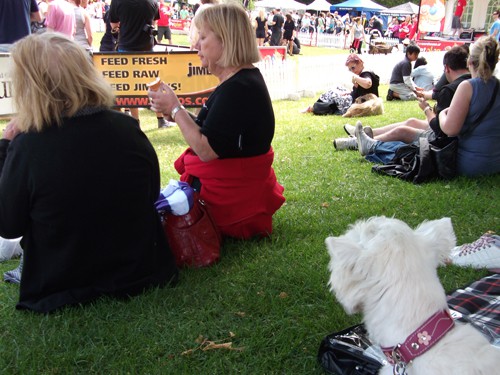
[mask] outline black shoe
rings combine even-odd
[[[394,99],[393,92],[393,91],[389,89],[388,92],[386,99],[388,101],[392,101]]]

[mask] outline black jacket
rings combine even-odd
[[[83,303],[103,295],[122,296],[134,295],[151,286],[160,286],[177,279],[177,269],[156,211],[153,205],[159,194],[160,184],[159,165],[154,149],[133,118],[112,110],[94,110],[87,114],[65,119],[61,127],[54,125],[39,133],[31,132],[18,135],[10,144],[5,154],[7,142],[3,140],[0,145],[0,236],[8,238],[23,237],[21,244],[24,250],[24,264],[17,308],[48,312],[65,305]]]

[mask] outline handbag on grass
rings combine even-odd
[[[438,176],[446,180],[452,179],[458,175],[457,165],[458,137],[439,137],[432,141],[428,144],[435,169]]]
[[[175,215],[168,213],[163,213],[163,226],[170,246],[178,267],[207,267],[217,262],[220,258],[220,248],[222,240],[221,234],[213,219],[205,202],[195,194],[192,207],[186,215]]]
[[[360,324],[348,328],[339,332],[332,333],[324,338],[321,343],[318,354],[318,360],[323,368],[328,374],[339,375],[376,375],[385,362],[385,356],[379,347],[373,346],[369,339],[366,331],[364,325]]]

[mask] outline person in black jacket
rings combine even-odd
[[[25,255],[17,308],[46,313],[65,306],[85,303],[104,295],[123,297],[135,295],[150,287],[163,286],[176,281],[178,272],[154,204],[160,193],[160,179],[158,159],[150,142],[132,117],[110,109],[114,102],[111,88],[95,68],[84,49],[63,35],[48,32],[29,36],[16,43],[12,50],[14,99],[18,114],[7,126],[0,141],[0,236],[7,238],[23,237],[21,243]]]

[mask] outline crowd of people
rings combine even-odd
[[[135,295],[150,287],[174,285],[178,278],[178,270],[154,204],[160,193],[160,167],[154,148],[140,128],[138,119],[115,110],[112,89],[93,65],[83,40],[77,40],[74,31],[79,27],[86,33],[86,19],[77,0],[53,0],[46,9],[46,32],[30,34],[29,22],[43,20],[36,4],[26,8],[25,21],[12,35],[11,45],[13,97],[17,113],[6,126],[0,144],[0,237],[19,238],[23,255],[18,308],[48,313],[64,306],[86,303],[104,295],[123,297]],[[188,148],[173,162],[181,180],[189,183],[210,208],[217,227],[225,237],[245,240],[270,236],[273,231],[273,215],[285,203],[284,190],[273,170],[275,119],[272,102],[262,74],[254,64],[260,60],[257,28],[242,5],[234,4],[206,4],[193,18],[197,36],[190,40],[202,63],[220,82],[197,116],[185,109],[174,91],[163,82],[158,90],[148,90],[152,111],[178,126]],[[356,149],[370,161],[388,163],[398,148],[425,138],[458,137],[458,174],[471,177],[500,173],[500,143],[498,81],[494,75],[500,51],[496,34],[478,40],[469,48],[455,46],[443,56],[443,78],[436,84],[425,84],[428,74],[412,75],[412,71],[426,65],[423,59],[414,70],[412,64],[421,58],[418,46],[409,44],[402,61],[394,67],[387,100],[417,100],[425,119],[411,119],[382,127],[344,126],[350,137],[344,142],[336,142],[336,149]],[[137,30],[138,23],[151,25],[160,18],[160,7],[155,0],[144,0],[148,5],[135,8],[133,0],[113,0],[103,16],[111,30],[121,28],[116,47],[117,52],[151,51],[153,43],[151,30]],[[353,90],[333,91],[320,97],[319,104],[330,103],[332,113],[341,114],[361,95],[379,95],[379,79],[358,54],[350,53],[344,64],[352,76]],[[292,16],[282,17],[276,9],[269,25],[284,27],[283,39],[288,41],[296,26]],[[437,100],[434,108],[427,102]]]
[[[293,11],[283,13],[281,9],[277,8],[267,14],[263,9],[260,10],[257,17],[253,20],[256,31],[256,36],[259,40],[259,45],[268,45],[272,46],[285,45],[289,46],[289,55],[293,48],[293,43],[297,44],[300,50],[300,43],[297,38],[297,33],[307,33],[312,36],[315,33],[322,33],[345,36],[346,40],[346,44],[352,51],[361,54],[363,44],[367,36],[380,37],[384,36],[383,21],[375,14],[368,20],[364,11],[358,16],[353,16],[348,13],[340,17],[338,11],[330,12],[319,12],[315,15],[308,12],[300,13]],[[416,30],[416,23],[414,22],[412,28],[412,30]],[[414,39],[414,33],[410,36]]]

